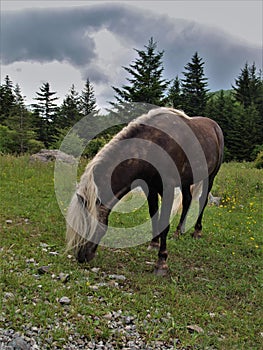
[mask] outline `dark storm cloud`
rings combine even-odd
[[[2,63],[7,64],[22,61],[29,61],[48,62],[53,61],[68,62],[81,70],[83,76],[88,75],[96,82],[110,82],[105,69],[97,65],[97,56],[96,47],[93,35],[102,29],[106,29],[117,37],[124,47],[131,48],[131,57],[133,48],[142,48],[152,35],[158,43],[158,48],[165,51],[164,62],[166,76],[172,79],[184,69],[184,65],[189,61],[196,50],[205,61],[206,74],[209,78],[210,88],[230,88],[234,78],[246,62],[255,62],[258,67],[261,63],[261,52],[260,48],[253,47],[213,28],[198,24],[194,22],[180,19],[173,19],[137,9],[131,6],[110,3],[97,6],[93,6],[58,9],[33,9],[16,12],[7,12],[2,14],[1,35],[1,55]],[[123,62],[122,65],[129,65],[131,62]]]

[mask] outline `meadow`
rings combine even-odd
[[[188,232],[175,241],[172,237],[179,217],[172,220],[168,243],[170,273],[166,278],[153,275],[157,252],[147,250],[147,243],[135,247],[119,249],[99,247],[97,257],[89,264],[79,265],[69,253],[65,253],[65,221],[57,203],[54,191],[54,163],[30,162],[28,157],[0,156],[0,328],[18,330],[22,335],[35,334],[41,348],[61,348],[73,341],[84,339],[111,342],[115,349],[120,349],[132,339],[133,333],[126,326],[134,327],[146,345],[163,341],[173,345],[175,349],[243,349],[258,350],[263,348],[263,328],[262,319],[263,281],[262,256],[263,251],[262,220],[262,206],[263,170],[255,169],[251,163],[224,163],[217,177],[212,191],[212,195],[223,197],[220,206],[208,206],[204,215],[203,238],[195,241]],[[111,222],[117,226],[134,224],[148,217],[146,205],[128,215],[112,215]],[[123,332],[118,331],[114,324],[123,319],[127,322]],[[63,296],[69,299],[65,304],[60,301]]]

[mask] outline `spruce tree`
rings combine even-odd
[[[204,62],[202,58],[201,59],[196,51],[191,60],[185,67],[185,72],[182,72],[186,79],[182,79],[182,90],[183,108],[185,112],[191,116],[200,116],[204,115],[208,96],[207,94],[209,90],[207,87],[208,83],[207,82],[208,79],[204,76]]]
[[[80,103],[81,103],[79,94],[78,93],[75,89],[74,83],[71,87],[69,92],[65,97],[59,110],[59,111],[56,122],[57,126],[59,129],[63,129],[68,128],[74,126],[74,124],[80,120],[82,116],[81,111]]]
[[[0,124],[6,124],[6,122],[11,113],[13,106],[14,108],[15,102],[15,98],[13,84],[8,75],[7,75],[4,80],[4,84],[0,86]]]
[[[36,127],[38,131],[38,139],[44,143],[45,147],[49,147],[49,145],[53,142],[56,135],[57,135],[56,124],[57,105],[54,102],[59,98],[55,96],[56,92],[51,92],[49,82],[44,83],[40,89],[40,92],[37,92],[37,97],[33,98],[38,102],[35,104],[33,106],[36,118]]]
[[[177,77],[173,80],[172,85],[169,90],[166,102],[167,105],[173,107],[171,108],[180,109],[182,108],[182,101],[181,88],[181,84],[180,80],[178,76],[175,76]]]
[[[262,93],[262,81],[257,74],[255,63],[250,66],[246,63],[244,68],[242,69],[240,74],[235,81],[235,86],[233,86],[235,99],[239,102],[246,108],[250,107],[253,103],[256,106],[262,104],[263,100]]]
[[[261,73],[257,73],[257,69],[254,63],[250,67],[247,62],[235,82],[235,86],[233,86],[234,92],[233,94],[236,101],[241,104],[244,109],[242,124],[245,126],[244,133],[249,133],[247,137],[250,139],[250,144],[255,146],[263,144],[263,83]],[[251,151],[251,145],[247,154]],[[246,154],[246,159],[250,158]]]
[[[151,38],[146,46],[144,50],[135,49],[138,55],[134,62],[127,67],[123,67],[130,76],[127,80],[130,84],[122,86],[122,88],[113,87],[116,94],[115,97],[119,103],[128,102],[139,102],[157,105],[164,105],[164,95],[169,83],[167,80],[163,79],[163,69],[164,71],[162,60],[164,51],[156,51],[157,47],[157,43]]]
[[[85,116],[89,115],[89,114],[97,111],[97,105],[95,95],[94,88],[89,79],[90,78],[87,78],[84,89],[81,94],[80,102],[80,106],[82,114]]]
[[[7,121],[7,125],[8,125],[10,129],[14,130],[16,133],[16,142],[17,146],[16,151],[18,153],[25,153],[28,149],[28,142],[31,138],[33,134],[31,123],[32,123],[31,117],[31,113],[26,109],[25,104],[25,100],[21,92],[20,86],[17,83],[14,89],[14,105],[11,112],[10,116]]]

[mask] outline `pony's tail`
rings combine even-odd
[[[172,208],[171,213],[172,216],[176,215],[178,211],[180,211],[182,208],[182,195],[181,191],[177,186],[174,190],[174,199]]]
[[[182,194],[181,190],[177,187],[174,191],[174,200],[171,213],[173,216],[178,212],[182,210]],[[201,181],[197,183],[192,185],[191,186],[192,201],[198,201],[201,195],[203,187],[203,181]]]

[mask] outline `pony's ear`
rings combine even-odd
[[[81,206],[86,207],[87,206],[87,202],[84,197],[83,198],[80,194],[76,193],[78,200],[81,205]]]

